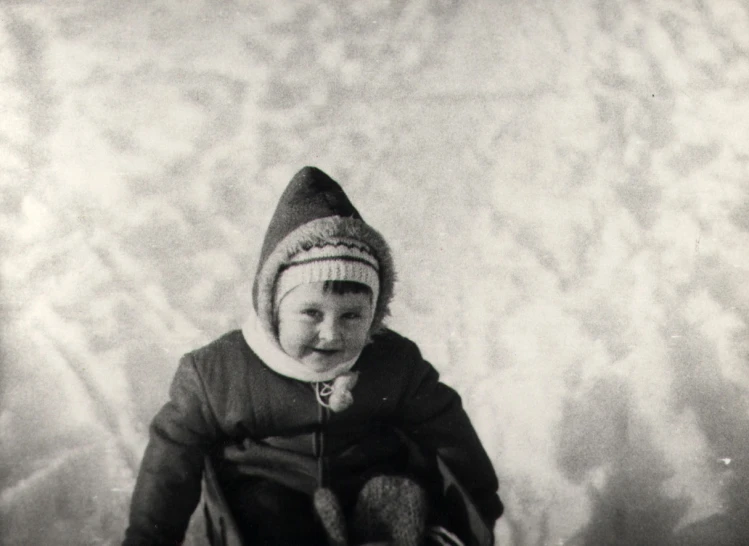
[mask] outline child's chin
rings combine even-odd
[[[304,362],[309,368],[316,372],[325,372],[333,368],[343,362],[344,359],[342,354],[325,355],[314,354],[305,359]]]

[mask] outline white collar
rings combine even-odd
[[[359,353],[351,360],[338,364],[333,368],[324,372],[315,372],[283,351],[275,337],[263,327],[254,309],[242,327],[242,333],[246,342],[267,366],[277,373],[284,376],[301,381],[313,383],[333,380],[338,376],[350,370],[359,358]]]

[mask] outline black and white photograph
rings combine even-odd
[[[744,0],[0,0],[0,545],[21,546],[741,546],[749,543],[749,5]]]

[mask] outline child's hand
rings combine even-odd
[[[377,476],[367,482],[359,494],[354,511],[351,532],[354,537],[365,540],[380,539],[386,536],[390,541],[364,542],[368,545],[372,544],[396,546],[420,546],[425,536],[427,513],[427,501],[425,492],[418,484],[408,478],[396,476]]]

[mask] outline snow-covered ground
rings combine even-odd
[[[0,544],[118,544],[150,419],[163,402],[179,356],[241,323],[250,304],[250,287],[260,243],[275,202],[295,170],[315,164],[339,179],[365,218],[390,240],[399,266],[398,296],[391,325],[413,339],[463,397],[498,470],[507,510],[496,531],[502,546],[736,545],[749,543],[749,41],[749,5],[735,0],[407,1],[28,1],[0,3],[0,336]]]

